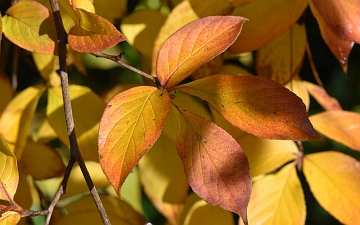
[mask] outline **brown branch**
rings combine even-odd
[[[80,152],[75,131],[74,122],[72,114],[72,108],[70,98],[68,83],[68,78],[66,61],[67,49],[66,50],[67,34],[63,26],[62,20],[59,9],[58,0],[50,0],[50,2],[53,13],[57,35],[57,41],[61,82],[63,98],[64,106],[64,110],[67,129],[69,138],[71,155],[77,161],[82,172],[88,187],[90,191],[96,206],[105,225],[109,225],[111,224],[103,205],[94,185]],[[59,196],[55,196],[60,199],[61,193],[65,193],[65,186],[61,185],[59,192]]]
[[[320,78],[315,66],[312,55],[310,48],[308,43],[306,43],[306,50],[309,60],[310,66],[314,75],[315,78],[319,86],[323,87],[324,89],[324,86]]]

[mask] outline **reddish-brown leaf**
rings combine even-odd
[[[178,152],[182,160],[187,178],[191,187],[198,195],[211,204],[221,207],[234,212],[240,215],[246,224],[247,222],[247,213],[246,211],[251,191],[251,178],[249,164],[246,156],[237,142],[226,132],[215,124],[197,115],[184,110],[181,110],[174,107],[174,111],[177,118],[177,135],[176,144]]]
[[[313,128],[308,118],[305,106],[299,97],[281,85],[269,79],[260,77],[247,76],[213,75],[175,88],[186,93],[197,96],[204,100],[209,102],[214,109],[227,120],[234,125],[247,132],[263,138],[278,139],[307,140],[319,140],[320,138]]]
[[[105,110],[100,123],[98,144],[100,157],[100,163],[107,177],[115,189],[119,195],[119,190],[125,179],[140,159],[154,143],[160,134],[170,107],[170,98],[167,90],[158,90],[157,88],[148,86],[139,86],[120,93],[109,102]]]
[[[71,48],[79,52],[93,52],[105,50],[114,46],[120,42],[126,40],[126,37],[121,34],[116,28],[115,26],[105,19],[95,14],[86,11],[82,9],[76,9],[75,13],[79,19],[79,23],[70,29],[68,36],[68,42]]]
[[[313,98],[326,110],[342,110],[342,108],[340,104],[337,99],[330,96],[328,94],[325,89],[319,86],[309,82],[304,81],[304,85],[305,84],[308,91]]]
[[[214,16],[200,19],[188,24],[173,34],[162,46],[157,56],[156,67],[157,75],[162,86],[166,88],[171,88],[187,77],[199,67],[227,49],[236,39],[239,35],[243,24],[246,20],[245,18],[232,16]]]
[[[340,110],[334,111],[328,111],[316,114],[310,117],[311,122],[316,130],[326,136],[351,148],[355,150],[360,151],[360,114],[353,112],[344,111]]]
[[[323,38],[325,42],[333,53],[341,65],[344,71],[346,71],[347,67],[348,57],[352,48],[354,44],[354,42],[353,41],[345,40],[341,39],[341,37],[335,34],[323,17],[324,15],[320,13],[316,7],[314,6],[313,1],[309,1],[310,8],[319,25],[320,30]],[[347,2],[345,1],[332,1],[323,5],[330,5],[337,4],[334,2]],[[347,13],[341,13],[344,17]],[[340,20],[339,23],[343,23]]]

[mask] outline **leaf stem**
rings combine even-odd
[[[315,66],[312,55],[309,44],[307,42],[306,45],[306,52],[308,56],[310,65],[311,68],[315,78],[319,86],[323,87],[324,89],[324,86],[320,78]]]
[[[67,34],[63,25],[58,3],[58,0],[50,0],[50,4],[52,9],[57,33],[57,42],[59,59],[60,73],[64,107],[65,118],[67,127],[70,145],[71,156],[69,164],[72,168],[74,162],[73,158],[77,161],[82,172],[88,187],[104,224],[109,225],[111,224],[103,205],[84,162],[80,152],[75,131],[74,122],[72,114],[72,109],[69,90],[68,81],[67,67],[66,60],[67,48],[66,50]],[[60,187],[59,192],[65,193],[66,183],[68,179],[64,176],[63,184]],[[56,196],[56,198],[60,198],[60,196]]]

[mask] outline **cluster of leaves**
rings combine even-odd
[[[100,53],[126,40],[140,53],[144,78],[153,82],[143,81],[148,85],[121,84],[99,95],[86,86],[70,85],[69,89],[79,147],[97,187],[105,191],[102,200],[112,223],[146,224],[142,214],[146,214],[141,206],[141,187],[154,206],[167,220],[169,224],[234,224],[231,211],[241,216],[238,223],[285,224],[304,224],[306,217],[306,202],[296,169],[303,172],[313,194],[323,208],[344,224],[357,224],[360,219],[360,164],[355,158],[334,150],[304,155],[300,141],[321,139],[317,132],[356,151],[360,151],[359,138],[360,114],[343,110],[337,100],[329,96],[323,87],[301,80],[299,74],[307,49],[305,25],[298,21],[308,6],[318,22],[322,37],[346,72],[348,57],[355,42],[360,44],[358,2],[337,0],[330,3],[318,0],[251,0],[205,1],[191,0],[162,2],[156,10],[145,9],[140,3],[137,9],[125,15],[126,1],[122,1],[60,0],[60,13],[67,35],[69,65],[74,65],[79,72],[87,74],[81,59],[87,53],[105,57],[124,65],[120,56],[111,56]],[[15,2],[1,19],[0,30],[12,43],[30,52],[35,65],[45,82],[25,88],[13,97],[13,87],[1,67],[0,93],[3,97],[0,101],[0,161],[0,197],[1,224],[26,223],[19,218],[30,214],[29,208],[39,210],[46,208],[46,202],[54,199],[54,189],[61,181],[69,155],[66,150],[70,145],[64,117],[62,91],[58,74],[60,53],[57,44],[57,28],[48,1],[30,1]],[[68,181],[67,198],[60,200],[52,224],[98,224],[99,220],[81,179],[79,168],[75,167]],[[256,49],[255,69],[258,76],[254,76],[237,64],[228,64],[231,59],[239,59]],[[307,117],[307,111],[310,107],[309,93],[326,111]],[[120,32],[114,25],[121,17]],[[344,10],[351,16],[344,16]]]

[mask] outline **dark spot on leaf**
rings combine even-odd
[[[197,140],[201,140],[203,138],[199,135],[197,135]]]
[[[233,163],[233,168],[237,168],[237,164],[235,163]]]
[[[163,94],[162,92],[159,96],[161,96],[159,97],[163,96]]]
[[[107,105],[107,108],[111,108],[113,106],[111,105]]]

